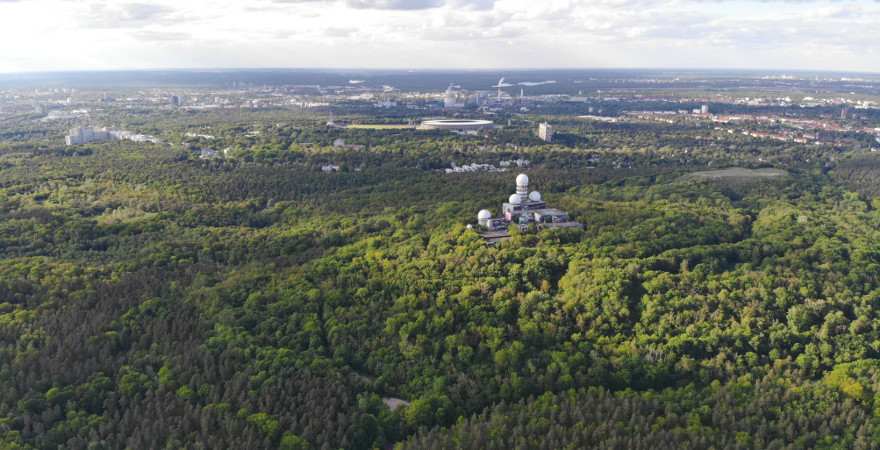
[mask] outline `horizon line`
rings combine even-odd
[[[147,68],[89,69],[64,69],[9,71],[0,70],[0,77],[7,76],[81,74],[117,73],[134,72],[148,73],[153,72],[203,72],[207,71],[218,72],[249,71],[303,71],[326,72],[352,71],[373,72],[387,71],[416,73],[421,72],[515,72],[542,71],[656,71],[701,72],[755,72],[850,74],[873,75],[880,76],[880,71],[828,69],[817,69],[803,68],[799,69],[785,68],[742,68],[730,67],[726,68],[698,67],[500,67],[485,67],[481,68],[457,67],[427,67],[421,68],[387,67],[262,67],[181,67]]]

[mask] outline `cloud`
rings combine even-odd
[[[494,8],[496,1],[494,0],[453,0],[449,2],[450,6],[457,8],[463,8],[477,10],[489,10]]]
[[[332,3],[336,1],[337,0],[271,0],[275,3],[286,3],[290,4],[303,3]]]
[[[330,37],[335,37],[340,38],[349,37],[357,31],[355,28],[347,28],[329,27],[324,30],[324,35]]]
[[[279,4],[329,4],[336,3],[341,1],[345,6],[356,9],[394,10],[407,11],[415,11],[439,8],[446,6],[474,10],[488,10],[494,7],[496,0],[270,0],[274,3]],[[251,6],[252,9],[259,9],[264,8],[259,6]]]
[[[192,37],[191,33],[181,32],[148,30],[138,30],[130,33],[135,39],[143,41],[182,41],[191,39]]]
[[[455,28],[438,28],[427,30],[419,36],[423,39],[431,41],[476,41],[496,39],[507,40],[524,36],[528,33],[528,29],[518,26],[503,26],[485,29]]]
[[[84,26],[95,28],[130,28],[169,23],[182,20],[184,18],[175,18],[175,10],[171,7],[156,3],[129,3],[115,4],[101,2],[90,4],[87,10],[80,13],[79,19]]]
[[[880,0],[247,0],[0,0],[0,41],[17,43],[4,49],[0,67],[78,67],[94,63],[173,65],[198,53],[204,62],[226,66],[259,65],[415,67],[561,66],[666,66],[765,66],[844,69],[870,67],[880,72],[880,59],[875,58],[880,45]],[[131,57],[148,53],[149,59]],[[471,41],[480,45],[460,45]]]
[[[352,8],[359,9],[401,10],[421,10],[441,7],[445,4],[445,0],[346,0],[346,5]]]

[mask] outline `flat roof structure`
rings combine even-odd
[[[482,232],[481,235],[486,241],[487,245],[494,245],[500,242],[509,240],[511,237],[507,229],[503,230],[497,230]]]
[[[543,208],[539,209],[531,209],[528,211],[535,214],[557,216],[565,215],[567,216],[566,212],[555,208]]]
[[[563,222],[545,223],[539,224],[539,227],[546,228],[578,228],[583,229],[584,225],[578,222],[572,221],[566,221],[568,222]]]

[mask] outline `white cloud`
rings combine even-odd
[[[236,0],[78,0],[0,0],[0,40],[6,43],[0,62],[0,71],[78,69],[181,67],[542,67],[725,67],[880,70],[880,60],[871,57],[880,46],[880,2],[869,0],[537,0],[259,0],[244,2]]]
[[[192,36],[188,33],[182,32],[165,31],[143,30],[139,30],[129,33],[136,39],[146,41],[179,41],[191,39]]]
[[[350,7],[358,9],[372,9],[395,10],[418,10],[436,8],[444,5],[444,0],[347,0],[346,4]]]
[[[122,3],[96,2],[88,4],[88,8],[79,12],[76,19],[81,27],[98,28],[132,28],[174,22],[175,11],[172,7],[156,3]]]

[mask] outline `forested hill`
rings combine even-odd
[[[548,163],[528,170],[547,201],[585,223],[585,229],[514,234],[513,240],[491,248],[465,226],[480,208],[499,205],[513,189],[512,173],[446,174],[409,165],[369,165],[360,171],[325,174],[305,164],[199,160],[167,147],[112,143],[77,152],[41,152],[0,146],[0,447],[6,449],[171,449],[566,448],[713,448],[724,449],[876,448],[880,435],[880,213],[863,187],[870,176],[843,165],[830,171],[798,166],[772,178],[692,176],[668,166],[588,169]]]

